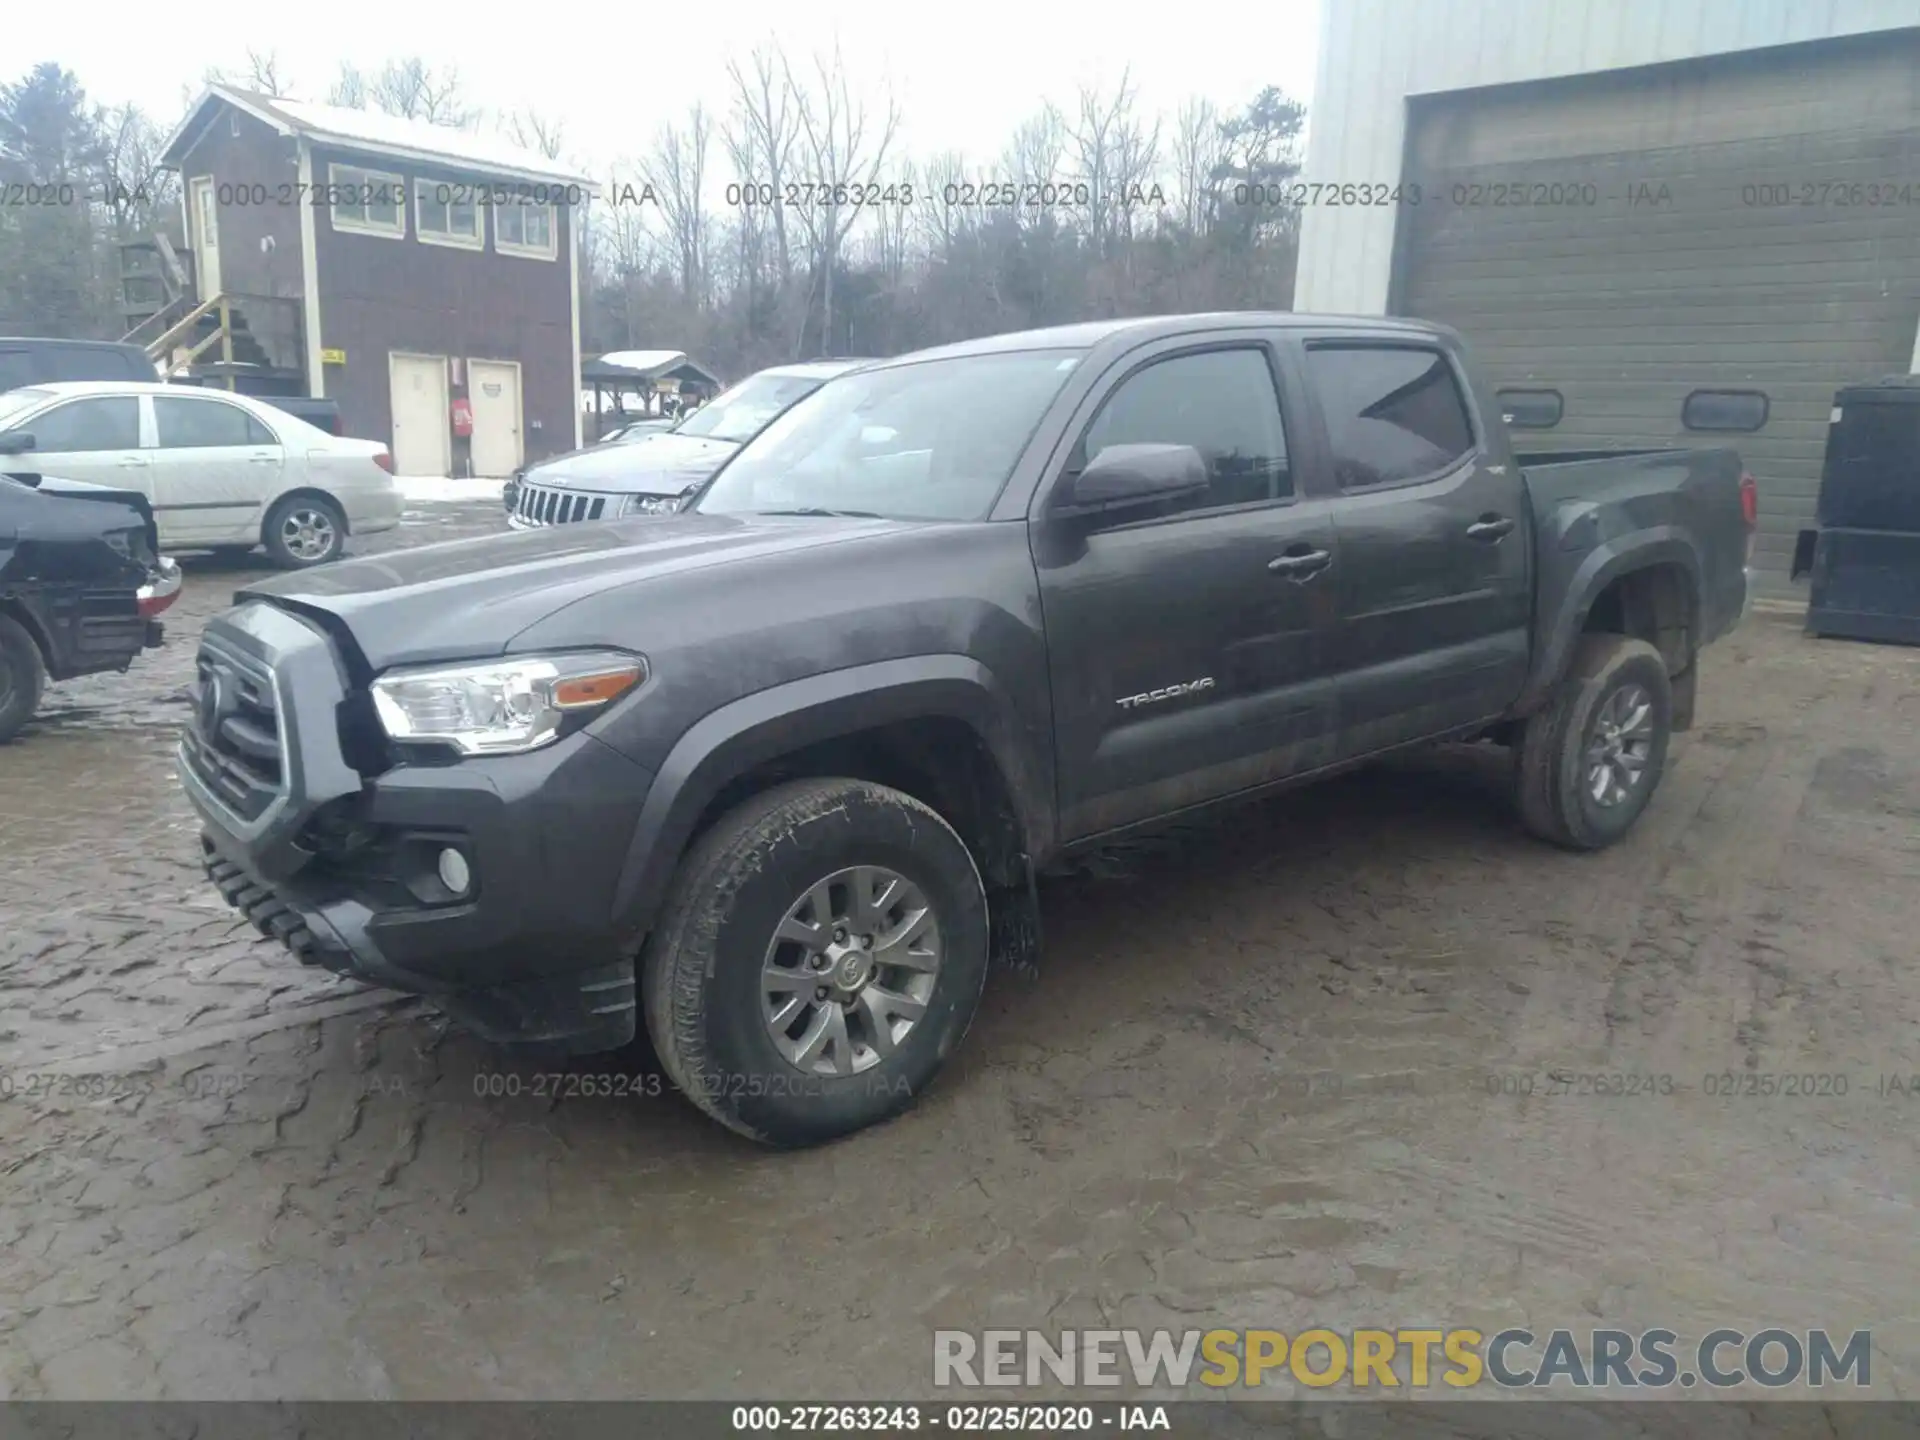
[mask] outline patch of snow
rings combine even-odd
[[[401,476],[395,478],[395,487],[404,500],[417,503],[456,503],[486,500],[501,501],[504,483],[501,479],[472,478],[450,478],[435,476]]]

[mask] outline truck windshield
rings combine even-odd
[[[1047,408],[1085,352],[1053,349],[956,357],[860,372],[841,377],[789,410],[725,466],[694,508],[703,513],[853,513],[901,519],[956,520],[984,519]]]
[[[783,376],[761,373],[724,392],[682,421],[674,433],[742,444],[756,436],[776,415],[823,383],[817,377]]]

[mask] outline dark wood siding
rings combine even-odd
[[[1657,443],[1736,447],[1760,484],[1762,586],[1783,591],[1795,530],[1812,522],[1832,397],[1840,386],[1909,368],[1920,312],[1920,30],[1416,101],[1410,118],[1407,175],[1422,185],[1422,200],[1401,225],[1394,310],[1457,326],[1496,387],[1559,389],[1566,409],[1558,427],[1523,434],[1529,450]],[[1767,423],[1753,433],[1691,433],[1680,424],[1684,398],[1695,389],[1760,390],[1771,400]]]
[[[491,214],[483,215],[487,248],[474,251],[420,242],[412,188],[415,182],[488,183],[490,178],[316,146],[313,162],[315,184],[327,184],[328,164],[341,163],[404,177],[410,187],[404,239],[336,230],[326,209],[316,213],[316,247],[323,347],[345,350],[346,364],[325,367],[326,393],[339,401],[348,433],[392,442],[388,356],[396,351],[455,358],[518,361],[522,370],[524,451],[529,461],[572,448],[578,388],[572,341],[572,279],[566,206],[556,207],[556,258],[551,261],[498,253]],[[522,182],[491,181],[511,188]]]
[[[212,176],[215,182],[222,287],[229,293],[298,298],[303,292],[296,142],[251,116],[226,106],[184,158],[181,172],[183,188],[195,177]]]

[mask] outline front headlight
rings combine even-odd
[[[648,671],[644,658],[614,650],[517,657],[453,666],[395,670],[377,678],[371,686],[376,711],[388,737],[400,742],[449,744],[468,755],[524,753],[554,740],[568,720],[592,713],[646,681]]]
[[[622,516],[645,515],[659,515],[675,513],[680,507],[682,501],[680,496],[632,495],[627,497],[624,507],[621,512]]]

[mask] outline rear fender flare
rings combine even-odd
[[[1624,574],[1661,565],[1677,565],[1687,577],[1691,613],[1696,623],[1700,612],[1700,564],[1697,550],[1688,532],[1677,526],[1663,525],[1637,530],[1602,542],[1586,555],[1568,581],[1549,622],[1543,610],[1541,627],[1545,640],[1535,654],[1526,685],[1515,709],[1518,714],[1527,714],[1544,702],[1566,671],[1594,603],[1609,585]]]
[[[916,719],[957,719],[968,725],[982,741],[1003,775],[1029,855],[1045,853],[1052,846],[1051,779],[1044,758],[1018,736],[1016,712],[995,676],[982,664],[962,655],[939,655],[875,662],[790,682],[732,701],[693,724],[672,747],[650,786],[621,871],[612,917],[618,932],[636,939],[651,928],[699,818],[729,782],[782,754],[871,728]]]

